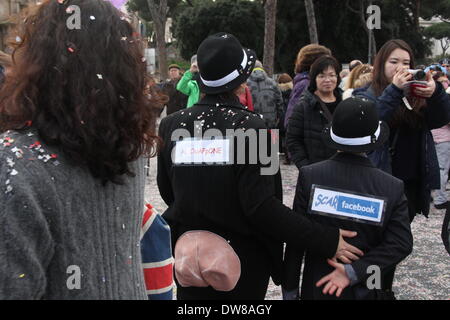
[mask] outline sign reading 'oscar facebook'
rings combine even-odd
[[[334,216],[338,218],[355,219],[362,222],[366,222],[378,224],[382,223],[383,214],[385,205],[385,200],[381,198],[368,195],[363,195],[351,193],[351,191],[335,190],[322,186],[314,185],[311,192],[310,211],[314,213],[329,215]]]

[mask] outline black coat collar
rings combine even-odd
[[[196,104],[201,105],[207,105],[212,106],[216,105],[221,106],[227,106],[245,109],[245,107],[241,104],[240,103],[238,98],[236,96],[236,99],[230,97],[229,99],[223,99],[219,100],[217,95],[206,95]]]
[[[223,99],[219,100],[217,95],[205,95],[196,105],[206,106],[211,107],[225,107],[237,109],[244,110],[251,113],[256,113],[254,112],[249,110],[244,106],[240,103],[238,98],[234,99],[235,98]]]
[[[374,167],[374,166],[370,160],[370,159],[363,155],[356,154],[347,152],[339,152],[337,153],[329,159],[331,160],[338,161],[347,163],[351,163],[357,165],[365,166],[370,167]]]
[[[321,110],[320,104],[319,102],[320,98],[312,92],[311,92],[309,88],[308,88],[304,90],[303,96],[304,98],[307,103],[314,108]],[[337,103],[342,101],[342,97],[343,91],[338,86],[334,91]]]

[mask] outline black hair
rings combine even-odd
[[[341,80],[339,74],[341,71],[341,66],[337,60],[332,56],[326,55],[319,58],[312,64],[309,75],[310,78],[309,91],[314,92],[317,90],[317,86],[316,81],[317,76],[329,67],[332,67],[335,71],[337,75],[337,85],[338,87]]]

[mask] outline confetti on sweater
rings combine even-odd
[[[11,167],[13,167],[15,163],[12,159],[13,158],[7,158],[6,161],[7,161],[7,165]]]

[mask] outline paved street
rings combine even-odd
[[[396,276],[394,283],[394,291],[398,299],[405,300],[428,300],[432,299],[445,300],[450,299],[450,257],[446,252],[442,243],[440,236],[444,211],[432,208],[429,220],[422,216],[417,216],[413,222],[412,227],[414,239],[414,248],[413,253],[398,266]],[[167,206],[161,198],[156,183],[156,158],[152,158],[150,166],[150,175],[148,178],[146,186],[146,201],[152,204],[159,212],[163,212]],[[287,166],[281,164],[281,171],[283,180],[284,204],[291,207],[294,195],[298,171],[294,165]],[[266,300],[276,300],[281,299],[281,295],[280,288],[271,283],[266,296]]]

